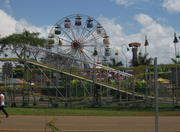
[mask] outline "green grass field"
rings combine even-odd
[[[153,116],[156,114],[151,110],[112,110],[92,108],[87,108],[83,109],[77,108],[72,109],[60,108],[9,108],[11,107],[7,108],[6,109],[10,115],[34,115],[55,116]],[[180,111],[176,110],[167,110],[165,111],[161,111],[160,114],[162,116],[180,116]],[[2,112],[1,114],[3,114]]]

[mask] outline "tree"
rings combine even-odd
[[[110,60],[112,61],[112,66],[123,66],[123,65],[122,61],[116,62],[115,58],[111,58]]]
[[[180,64],[180,61],[176,60],[178,59],[172,58],[171,59],[174,64]]]
[[[135,65],[132,59],[131,62],[130,62],[132,66],[146,65],[151,65],[153,60],[150,56],[148,59],[148,54],[144,54],[144,55],[140,52],[139,51],[138,58],[138,63],[136,64]]]
[[[13,51],[11,52],[17,55],[16,56],[19,58],[28,58],[33,57],[35,60],[37,56],[40,51],[39,50],[39,49],[33,51],[29,50],[26,46],[28,45],[37,46],[43,46],[45,45],[47,41],[45,39],[41,38],[38,37],[39,33],[30,33],[29,31],[25,31],[21,34],[13,34],[11,35],[0,39],[0,43],[1,49],[0,47],[0,52],[5,54],[5,50],[9,50]]]

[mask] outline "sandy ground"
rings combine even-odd
[[[0,132],[43,132],[48,131],[51,129],[45,127],[47,126],[45,125],[48,121],[53,120],[56,122],[56,126],[63,132],[153,132],[154,130],[154,117],[129,117],[131,116],[125,117],[117,117],[95,116],[11,116],[8,118],[1,118],[0,127]],[[163,132],[180,132],[180,117],[160,117],[160,131]]]

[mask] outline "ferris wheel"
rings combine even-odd
[[[109,37],[106,33],[106,32],[102,25],[96,20],[91,17],[86,15],[75,14],[73,15],[67,16],[58,21],[51,29],[49,34],[48,37],[53,45],[55,47],[59,50],[57,51],[69,56],[73,57],[82,61],[82,62],[77,64],[81,66],[82,67],[89,67],[87,62],[91,63],[95,63],[102,64],[102,63],[107,61],[107,57],[110,56]],[[73,62],[70,63],[73,64]]]

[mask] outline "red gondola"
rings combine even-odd
[[[66,18],[64,21],[64,27],[67,28],[71,28],[71,23],[70,19]]]

